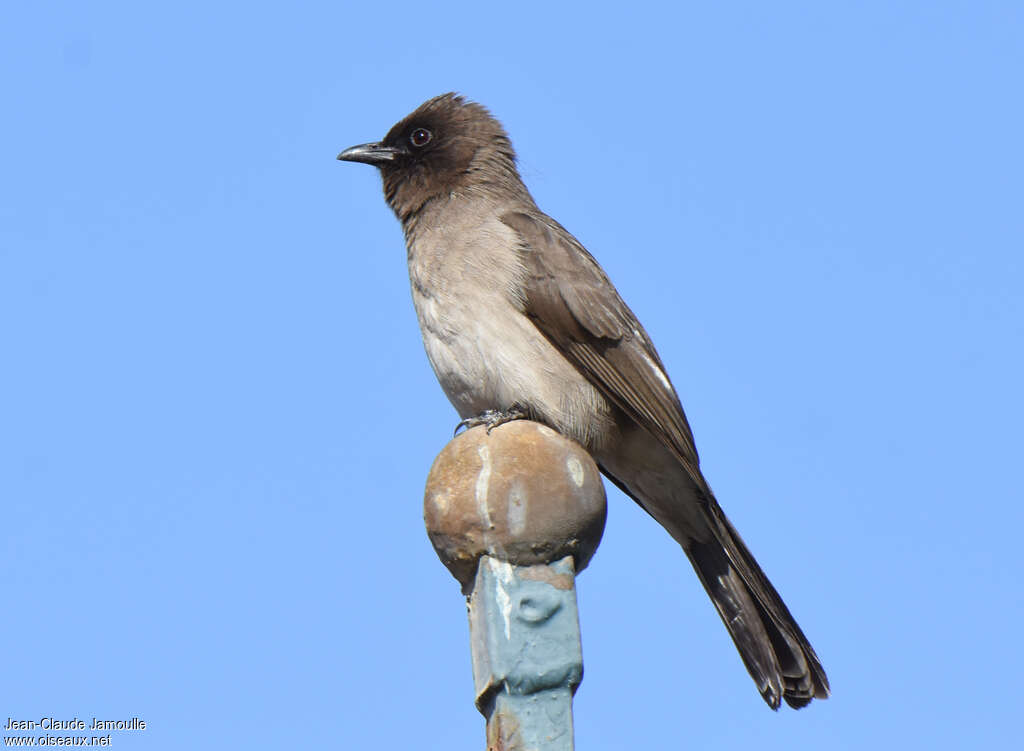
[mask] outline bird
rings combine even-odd
[[[523,418],[538,421],[579,443],[592,455],[603,474],[666,529],[687,555],[766,704],[777,711],[783,700],[794,709],[830,695],[829,683],[821,662],[791,613],[719,505],[701,470],[692,432],[675,389],[649,336],[593,256],[563,226],[539,209],[520,176],[512,143],[503,126],[484,106],[453,92],[429,99],[392,127],[383,140],[345,148],[336,159],[378,167],[386,201],[400,222],[405,236],[412,297],[427,355],[442,388],[466,426],[484,425],[490,430],[506,421]]]

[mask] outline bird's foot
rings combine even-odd
[[[528,414],[524,407],[514,403],[508,410],[489,409],[476,416],[460,420],[455,429],[454,434],[457,435],[462,428],[469,429],[480,426],[485,426],[488,435],[495,428],[503,424],[517,420],[528,418]]]

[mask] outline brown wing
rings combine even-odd
[[[780,694],[795,708],[829,695],[828,682],[819,660],[795,620],[719,506],[702,475],[692,434],[678,397],[648,336],[592,256],[559,224],[543,214],[510,211],[501,218],[522,237],[522,253],[528,272],[525,312],[544,335],[609,399],[674,453],[703,495],[699,500],[717,544],[694,542],[686,549],[769,706],[778,707]]]
[[[698,468],[699,461],[692,434],[681,405],[658,355],[638,320],[621,298],[597,262],[576,239],[555,221],[544,215],[516,211],[502,215],[502,221],[521,235],[523,256],[529,275],[526,286],[526,313],[542,333],[613,403],[659,439],[678,457],[699,488],[707,487]]]

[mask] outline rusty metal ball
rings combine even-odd
[[[606,499],[598,468],[588,453],[579,445],[539,423],[519,419],[494,428],[489,434],[480,426],[458,435],[438,455],[428,475],[424,504],[424,517],[430,538],[439,557],[467,592],[471,587],[479,558],[484,554],[518,565],[546,564],[572,554],[577,572],[585,568],[600,542],[606,517]]]

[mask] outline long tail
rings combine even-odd
[[[705,542],[691,541],[683,547],[720,615],[763,698],[774,710],[783,698],[793,708],[805,707],[814,698],[823,699],[829,696],[830,690],[826,674],[812,647],[780,597],[712,496],[706,508],[715,537]]]

